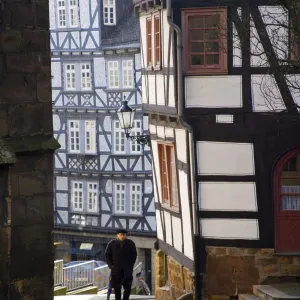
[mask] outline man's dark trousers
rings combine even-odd
[[[117,273],[119,274],[112,274],[112,285],[114,289],[115,293],[115,300],[121,300],[121,291],[122,285],[124,289],[123,300],[128,300],[130,296],[131,292],[131,288],[133,279],[133,276],[127,272],[123,272],[125,271],[122,269]]]

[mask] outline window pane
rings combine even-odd
[[[202,42],[195,42],[191,43],[191,52],[204,52],[204,43]]]
[[[204,18],[203,16],[200,16],[196,17],[191,17],[190,20],[190,28],[202,28],[204,23]]]
[[[205,33],[205,39],[208,40],[218,40],[218,30],[206,30]]]
[[[219,64],[219,54],[214,54],[212,55],[206,55],[206,64],[209,65],[214,65]]]
[[[207,42],[206,45],[206,52],[219,52],[219,43],[217,42]]]
[[[200,41],[204,40],[204,31],[202,30],[192,30],[190,33],[190,40],[202,40]]]
[[[192,55],[191,57],[192,63],[191,61],[192,65],[204,65],[204,55]]]
[[[217,27],[219,25],[220,21],[220,15],[213,15],[209,16],[206,16],[205,19],[205,27]]]

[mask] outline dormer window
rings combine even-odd
[[[115,0],[104,0],[103,11],[104,25],[116,25],[116,13],[115,4]]]

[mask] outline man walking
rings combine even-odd
[[[133,279],[133,268],[137,257],[137,253],[135,243],[131,240],[127,238],[127,231],[123,229],[119,229],[117,232],[117,238],[109,242],[106,249],[105,254],[106,261],[108,265],[111,270],[111,280],[112,288],[114,288],[115,294],[115,300],[121,300],[121,291],[122,285],[124,289],[123,300],[128,300],[130,296],[131,291],[131,287]]]

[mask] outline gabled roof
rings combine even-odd
[[[131,10],[130,14],[124,16],[123,20],[118,23],[115,29],[111,34],[109,38],[102,41],[102,47],[100,48],[107,49],[115,49],[130,48],[134,48],[139,47],[140,39],[140,30],[139,21],[134,15],[133,11]]]

